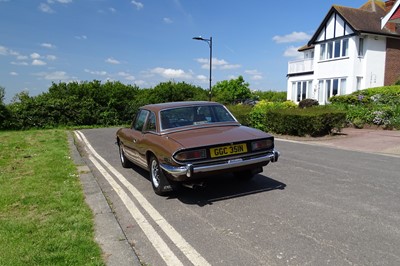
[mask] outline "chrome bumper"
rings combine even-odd
[[[280,155],[280,151],[274,151],[267,155],[255,158],[243,160],[244,159],[233,159],[223,163],[203,166],[197,166],[190,164],[183,166],[178,167],[165,164],[160,164],[160,167],[165,171],[174,177],[178,177],[186,175],[189,178],[193,176],[194,174],[211,172],[216,171],[223,170],[236,167],[240,167],[254,164],[263,163],[274,162],[278,161]]]

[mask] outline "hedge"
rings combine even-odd
[[[334,129],[340,130],[344,126],[346,119],[346,114],[345,112],[326,107],[319,108],[315,107],[316,108],[296,109],[290,109],[272,110],[266,114],[266,128],[271,132],[279,134],[283,134],[299,136],[304,136],[308,135],[313,137],[326,135],[332,133]]]

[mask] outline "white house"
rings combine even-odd
[[[303,59],[289,62],[288,66],[287,83],[287,98],[297,103],[304,99],[309,98],[318,100],[320,104],[328,104],[330,96],[350,94],[355,91],[368,88],[394,84],[400,77],[400,27],[391,21],[382,26],[381,20],[394,8],[398,8],[398,4],[393,0],[386,1],[370,0],[359,8],[355,8],[333,5],[315,33],[307,44],[298,50],[303,55]]]

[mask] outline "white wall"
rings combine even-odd
[[[364,89],[367,88],[382,86],[384,85],[385,65],[386,43],[386,38],[375,36],[369,36],[364,39],[365,52],[364,59],[366,63],[365,68],[365,72],[363,73],[364,79]]]

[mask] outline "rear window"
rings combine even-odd
[[[234,117],[222,106],[218,105],[208,105],[206,106],[194,106],[177,108],[164,110],[160,112],[161,122],[162,129],[166,129],[186,126],[206,124],[214,123],[227,122],[232,122],[236,121]]]

